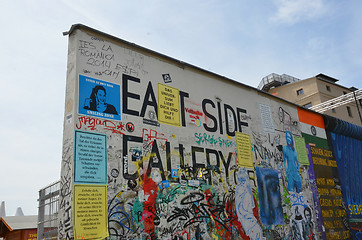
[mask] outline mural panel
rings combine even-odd
[[[323,117],[316,114],[300,108],[298,109],[299,118],[303,127],[303,137],[305,137],[309,154],[310,164],[311,162],[309,174],[312,180],[312,189],[314,196],[314,204],[318,210],[317,216],[318,222],[322,224],[321,227],[322,235],[323,239],[350,239],[350,234],[348,222],[346,218],[346,210],[343,201],[339,177],[337,169],[337,165],[332,152],[328,147],[328,142],[326,136]]]

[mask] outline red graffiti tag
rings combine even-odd
[[[199,116],[203,116],[203,113],[197,110],[189,109],[190,108],[185,108],[185,111],[188,113]]]
[[[153,142],[155,140],[162,140],[167,141],[167,138],[165,138],[165,135],[156,131],[152,129],[148,130],[150,129],[143,128],[143,132],[142,137],[143,137],[143,141],[148,142]]]
[[[83,126],[88,128],[91,130],[95,130],[98,128],[102,128],[106,130],[112,131],[112,133],[116,133],[119,134],[124,135],[124,133],[120,131],[125,131],[125,126],[126,125],[121,122],[120,123],[114,122],[110,120],[104,120],[92,117],[87,117],[83,116],[78,118],[78,122],[76,125],[76,129],[81,129]]]
[[[189,112],[189,117],[192,123],[196,125],[197,126],[201,126],[200,117],[203,116],[203,113],[197,110],[194,110],[189,108],[185,108],[185,110],[188,114]]]

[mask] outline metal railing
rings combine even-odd
[[[283,85],[289,83],[300,81],[300,79],[293,77],[289,75],[285,74],[280,75],[275,73],[272,73],[265,77],[263,77],[257,88],[260,90],[268,92],[271,87],[275,87]]]
[[[38,240],[49,239],[57,239],[58,231],[58,221],[59,201],[60,185],[60,181],[58,181],[45,187],[39,191],[39,200],[38,215],[37,238]]]
[[[354,102],[357,100],[362,99],[362,89],[351,92],[332,99],[321,103],[310,108],[310,109],[321,113],[334,108],[353,102]]]

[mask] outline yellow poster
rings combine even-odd
[[[159,83],[158,84],[158,120],[159,122],[175,126],[180,126],[180,117],[179,90],[175,88]]]
[[[254,167],[253,162],[251,147],[251,144],[250,135],[243,133],[239,132],[235,132],[235,135],[237,147],[237,152],[238,162],[239,166],[245,167],[252,168]]]
[[[298,159],[300,164],[305,165],[309,165],[308,153],[306,147],[305,139],[302,137],[295,136],[294,138],[295,140],[295,144],[297,152]]]
[[[103,239],[108,237],[108,227],[107,204],[107,186],[101,185],[73,185],[73,209],[74,239]]]

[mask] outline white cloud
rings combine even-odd
[[[290,24],[294,24],[303,21],[317,18],[324,14],[326,8],[322,0],[276,0],[275,4],[276,4],[278,9],[275,15],[269,19],[273,22]]]

